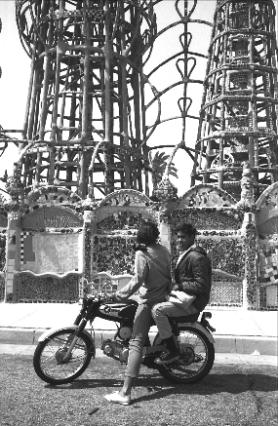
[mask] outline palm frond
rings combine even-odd
[[[149,170],[152,172],[152,176],[153,186],[156,187],[161,180],[165,171],[167,164],[167,160],[171,157],[164,152],[161,152],[157,151],[154,156],[151,162]],[[172,163],[169,168],[169,174],[174,177],[178,179],[177,169],[173,163]]]

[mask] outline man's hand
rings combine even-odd
[[[172,290],[177,291],[179,290],[179,285],[177,284],[175,284],[172,289]]]

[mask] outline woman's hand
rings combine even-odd
[[[114,302],[117,302],[122,300],[122,298],[116,293],[118,292],[114,292],[113,294],[112,292],[112,297]]]
[[[107,295],[109,294],[100,294],[99,297],[103,302],[119,302],[117,301],[121,300],[117,295],[115,291],[114,293]]]

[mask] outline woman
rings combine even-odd
[[[155,304],[160,303],[166,300],[166,294],[170,291],[171,283],[171,261],[168,249],[157,243],[159,232],[157,225],[149,221],[144,221],[138,230],[137,239],[137,244],[135,258],[135,275],[126,286],[116,293],[116,300],[125,300],[133,294],[139,289],[139,294],[138,307],[135,315],[132,336],[130,341],[128,362],[124,384],[120,391],[104,396],[107,401],[124,405],[129,405],[131,400],[131,392],[133,379],[137,377],[139,373],[142,356],[142,352],[150,327],[153,323],[152,314],[152,308]]]

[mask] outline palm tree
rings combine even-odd
[[[5,170],[3,177],[0,177],[0,180],[5,183],[7,182],[8,176],[7,170]]]
[[[166,169],[167,163],[170,156],[165,153],[166,152],[161,152],[157,151],[152,159],[150,154],[149,156],[150,162],[150,166],[149,170],[150,170],[152,174],[152,178],[153,188],[156,189],[163,176]],[[172,162],[169,166],[169,175],[174,176],[172,177],[178,178],[177,169]]]

